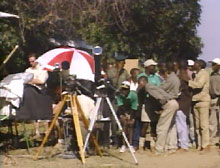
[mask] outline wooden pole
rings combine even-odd
[[[5,60],[3,62],[0,67],[0,71],[2,69],[11,57],[15,52],[19,46],[17,44],[11,52],[10,52],[8,56],[6,56]]]

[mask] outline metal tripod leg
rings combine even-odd
[[[67,98],[67,96],[64,96],[64,98],[58,105],[58,107],[56,111],[55,116],[50,126],[48,131],[43,140],[41,144],[38,148],[36,155],[34,156],[34,160],[37,160],[38,158],[38,156],[42,149],[44,145],[47,141],[50,134],[52,130],[55,125],[59,115],[60,115],[61,111],[63,108],[66,102]]]
[[[88,131],[88,132],[85,142],[84,149],[84,153],[87,147],[90,136],[94,127],[95,121],[96,121],[96,117],[97,117],[100,106],[102,99],[100,96],[97,100],[96,107],[95,105],[94,113],[92,117],[92,119],[89,126]]]
[[[131,147],[130,143],[129,143],[127,138],[125,132],[124,132],[120,122],[112,105],[109,98],[107,96],[106,98],[107,102],[115,119],[120,131],[121,131],[124,139],[127,145],[134,160],[137,165],[138,163],[138,162],[135,156],[134,151],[133,153]]]
[[[78,113],[77,108],[76,99],[76,95],[74,96],[70,96],[71,111],[72,111],[73,118],[73,122],[76,134],[78,147],[79,147],[79,153],[83,164],[85,164],[85,154],[83,150],[83,140],[81,132],[81,130],[80,126]]]

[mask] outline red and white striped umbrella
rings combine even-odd
[[[71,64],[70,65],[69,73],[77,76],[77,79],[83,79],[87,80],[94,81],[95,65],[94,61],[94,57],[92,56],[88,53],[84,51],[73,48],[55,48],[57,49],[53,49],[45,53],[38,58],[37,61],[43,68],[49,71],[53,71],[55,67],[55,64],[59,63],[60,66],[63,61],[67,61]]]

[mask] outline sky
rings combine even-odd
[[[209,61],[215,58],[220,58],[220,0],[200,0],[200,4],[202,5],[201,22],[200,26],[198,28],[198,34],[201,38],[204,45],[203,50],[202,48],[202,53],[199,57],[199,58]]]

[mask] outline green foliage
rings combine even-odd
[[[2,0],[0,7],[0,11],[18,14],[21,19],[9,18],[0,18],[0,29],[1,33],[0,40],[0,61],[3,61],[4,57],[11,51],[16,44],[20,46],[18,50],[9,62],[7,66],[9,72],[18,72],[23,70],[27,66],[25,60],[26,55],[30,52],[35,52],[39,55],[54,47],[49,41],[50,38],[65,40],[83,40],[93,46],[98,45],[102,46],[104,50],[104,56],[111,58],[115,51],[121,51],[127,54],[132,58],[154,58],[158,60],[184,59],[195,59],[201,52],[202,44],[200,39],[197,35],[196,29],[199,24],[201,9],[199,4],[199,0],[110,0],[86,0],[82,1],[72,0],[53,0],[49,1],[41,0],[10,0],[10,2],[6,0]]]

